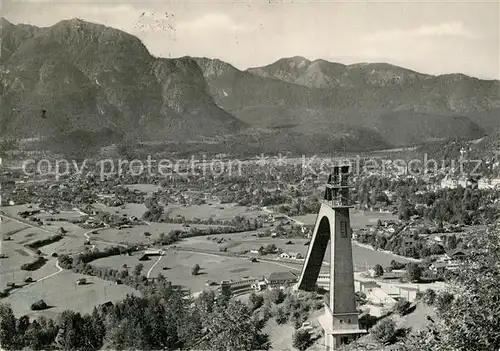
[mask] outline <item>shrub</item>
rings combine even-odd
[[[201,268],[200,267],[197,263],[195,266],[194,265],[191,271],[191,274],[194,276],[198,275]]]
[[[405,264],[403,263],[398,262],[394,260],[393,259],[390,263],[390,267],[394,270],[402,269],[405,268]]]
[[[359,319],[359,324],[360,328],[367,329],[368,329],[374,326],[376,323],[378,319],[378,318],[369,314],[363,314]]]
[[[386,318],[376,325],[370,330],[371,335],[379,342],[383,344],[388,344],[392,342],[396,336],[397,329],[396,328],[396,324],[391,318]]]
[[[410,305],[410,304],[406,299],[402,298],[397,301],[397,302],[394,306],[394,311],[396,311],[399,315],[403,316],[408,309]]]
[[[46,262],[47,260],[43,257],[38,257],[35,261],[21,265],[21,270],[29,271],[33,271],[37,270],[43,266]]]
[[[134,267],[134,274],[135,276],[139,276],[141,273],[144,267],[143,264],[140,263],[138,264]]]
[[[31,305],[31,310],[35,311],[39,310],[43,310],[47,308],[48,308],[48,306],[45,302],[44,300],[39,300]]]
[[[297,330],[293,335],[293,346],[299,350],[302,351],[306,350],[311,344],[312,343],[311,336],[309,332],[305,330]]]
[[[27,245],[27,247],[34,249],[38,249],[39,248],[56,242],[61,240],[63,237],[63,235],[58,234],[56,235],[55,235],[45,239],[35,241]]]
[[[264,299],[262,295],[258,295],[254,292],[252,292],[249,297],[249,308],[253,311],[254,311],[262,306],[264,302]]]
[[[361,306],[366,304],[367,302],[367,297],[365,293],[360,291],[359,292],[355,292],[355,297],[357,306]]]

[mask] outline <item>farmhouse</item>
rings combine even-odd
[[[149,256],[159,256],[163,255],[163,251],[159,249],[149,249],[144,252],[144,255]]]
[[[465,258],[467,255],[467,250],[457,249],[452,251],[447,252],[446,256],[450,258],[448,259],[458,259]]]
[[[249,253],[253,254],[257,254],[261,255],[265,254],[265,248],[262,246],[258,248],[254,248],[249,251]]]
[[[500,189],[500,178],[488,179],[481,178],[478,182],[478,188],[481,189]]]
[[[372,289],[380,288],[380,286],[377,282],[373,281],[355,280],[355,290],[367,294],[372,292],[374,290]]]
[[[285,215],[280,214],[276,214],[272,216],[274,222],[275,221],[285,221],[287,220],[287,216]]]
[[[407,301],[411,302],[415,301],[418,291],[419,293],[419,289],[418,287],[408,286],[400,286],[399,289],[399,296],[406,299]]]

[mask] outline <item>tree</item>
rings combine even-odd
[[[457,239],[455,235],[451,235],[447,237],[446,241],[446,245],[448,250],[455,250],[457,247]]]
[[[384,274],[384,270],[382,266],[380,264],[376,264],[374,267],[375,275],[377,277],[379,277],[383,275]]]
[[[101,349],[106,331],[104,322],[95,307],[91,315],[87,314],[83,316],[82,325],[82,334],[84,339],[82,343],[83,345],[87,345],[89,348],[96,349]]]
[[[401,202],[398,209],[399,215],[399,219],[404,221],[409,220],[412,214],[412,208],[406,197],[404,197]]]
[[[438,294],[436,299],[435,304],[436,307],[439,312],[443,312],[448,308],[449,308],[454,298],[453,294],[447,291],[444,291]]]
[[[192,267],[191,274],[194,276],[198,275],[200,271],[201,267],[197,264],[196,264]]]
[[[178,241],[180,238],[181,231],[179,230],[172,230],[174,231],[170,231],[168,234],[162,233],[159,236],[158,242],[162,245],[169,245],[174,243]]]
[[[27,347],[32,349],[37,350],[42,348],[43,341],[42,340],[42,334],[43,332],[41,327],[37,320],[34,320],[28,327],[24,335],[24,343]]]
[[[10,306],[0,302],[0,344],[3,349],[15,349],[16,324],[16,320],[12,310]]]
[[[84,337],[82,328],[83,322],[81,314],[68,310],[64,310],[58,317],[58,323],[57,323],[60,328],[60,332],[56,338],[56,343],[62,348],[66,350],[72,350],[79,349],[83,344],[82,340]]]
[[[264,298],[261,294],[257,294],[254,292],[252,292],[249,297],[249,302],[248,304],[251,311],[254,311],[262,306],[264,302]]]
[[[434,325],[421,333],[414,334],[410,337],[405,346],[405,350],[442,351],[497,351],[500,347],[500,303],[497,302],[500,295],[500,285],[497,280],[500,275],[500,238],[498,234],[498,227],[493,227],[483,231],[467,233],[467,241],[470,246],[471,252],[464,260],[464,264],[460,266],[455,277],[450,281],[447,290],[455,296],[452,300],[449,295],[442,298],[446,303],[447,308],[438,308],[437,312],[439,319]]]
[[[270,346],[268,335],[262,333],[262,324],[254,320],[248,307],[238,300],[230,299],[226,306],[217,305],[209,317],[205,322],[206,333],[194,349],[218,350],[222,351],[243,350],[268,350]]]
[[[437,294],[436,294],[435,290],[431,289],[428,289],[424,291],[423,298],[422,298],[424,302],[425,303],[430,306],[434,305],[434,304],[436,297]]]
[[[277,324],[284,324],[288,321],[289,315],[290,314],[286,312],[284,308],[280,306],[276,310],[275,320]]]
[[[137,264],[134,268],[134,272],[133,270],[135,276],[139,276],[141,274],[144,267],[145,266],[141,263]]]
[[[312,343],[311,336],[309,332],[307,330],[299,329],[293,335],[293,346],[299,350],[301,351],[305,351]]]
[[[415,282],[420,280],[422,272],[421,268],[418,264],[414,263],[409,263],[406,268],[406,273],[407,277],[410,282]]]
[[[443,247],[441,245],[437,244],[433,244],[430,248],[430,253],[433,255],[440,255],[445,253],[445,251]]]
[[[278,250],[275,244],[270,244],[266,246],[264,251],[266,254],[270,254],[276,252]]]
[[[205,290],[201,292],[201,293],[197,298],[195,302],[197,309],[203,317],[208,318],[209,315],[213,310],[215,303],[215,294],[213,290]]]
[[[385,345],[389,344],[393,341],[396,336],[396,323],[390,318],[385,318],[377,324],[372,328],[370,330],[370,334],[379,342]]]
[[[27,315],[23,315],[17,320],[16,327],[16,334],[17,332],[16,339],[16,343],[17,347],[22,347],[25,343],[25,339],[26,335],[25,335],[29,327],[30,323],[29,317]]]
[[[284,292],[280,289],[274,289],[272,290],[266,290],[264,293],[264,303],[267,304],[280,304],[284,301],[286,296],[285,296]]]

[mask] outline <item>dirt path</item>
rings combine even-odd
[[[157,260],[148,271],[146,275],[147,278],[150,278],[150,275],[153,270],[155,267],[161,260],[163,256],[164,252],[162,250],[159,257]]]

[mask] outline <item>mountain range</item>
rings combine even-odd
[[[449,138],[479,138],[500,126],[500,82],[496,80],[482,80],[459,74],[432,76],[385,63],[364,63],[348,65],[320,60],[311,61],[301,57],[284,58],[267,66],[240,70],[225,62],[215,59],[186,57],[175,59],[158,58],[151,55],[139,39],[122,31],[77,19],[66,20],[45,28],[11,23],[2,17],[1,24],[0,88],[1,92],[0,137],[8,136],[49,138],[73,135],[79,131],[101,133],[95,135],[115,135],[119,138],[144,141],[213,144],[229,150],[316,152],[323,152],[342,147],[351,150],[384,149]]]

